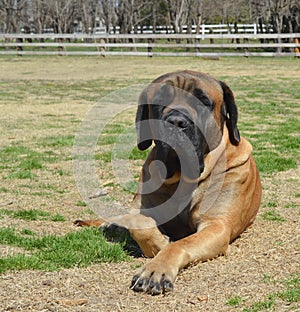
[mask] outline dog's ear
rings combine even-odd
[[[238,128],[237,129],[238,114],[237,105],[236,107],[234,96],[231,90],[227,85],[227,84],[221,81],[221,85],[223,90],[224,97],[225,111],[224,110],[226,125],[228,129],[229,135],[230,140],[233,145],[237,145],[240,141],[240,136]]]
[[[141,150],[145,150],[151,146],[152,144],[152,139],[148,138],[151,137],[151,130],[149,120],[149,108],[147,94],[147,89],[144,89],[139,98],[138,109],[137,108],[136,119],[137,143],[138,148]]]

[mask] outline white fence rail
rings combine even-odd
[[[176,32],[175,31],[172,25],[158,25],[154,28],[151,26],[138,26],[131,29],[131,34],[170,34],[179,32],[183,34],[190,33],[194,34],[198,33],[202,34],[211,33],[221,34],[222,33],[250,33],[255,34],[259,33],[273,32],[273,29],[268,26],[263,24],[258,27],[256,23],[254,24],[242,24],[208,24],[194,25],[190,26],[184,25]],[[101,34],[106,33],[106,27],[104,26],[94,27],[93,32],[97,34]],[[109,34],[120,34],[120,27],[118,26],[113,27],[111,26],[109,30]],[[75,32],[80,33],[82,32],[82,25],[75,27]],[[55,29],[51,28],[45,28],[45,33],[53,33]],[[92,31],[92,28],[89,30]]]
[[[194,25],[190,27],[186,25],[183,25],[180,30],[180,33],[184,34],[189,33],[196,34],[197,32],[201,34],[211,33],[215,33],[219,34],[224,33],[249,33],[256,34],[259,32],[263,33],[268,32],[272,32],[272,28],[268,28],[265,24],[258,28],[257,24],[204,24],[198,25],[200,26]],[[175,33],[173,26],[169,25],[170,26],[164,25],[166,26],[156,26],[155,29],[151,26],[139,26],[134,29],[130,32],[133,34],[170,34]],[[120,27],[119,26],[115,27],[111,27],[109,33],[112,34],[120,34]],[[97,27],[95,30],[96,33],[105,33],[106,31],[105,27]]]
[[[0,54],[37,55],[100,55],[104,56],[109,55],[159,56],[271,56],[295,56],[299,57],[300,43],[299,44],[300,33],[278,34],[255,34],[251,33],[235,34],[230,33],[216,34],[212,33],[192,34],[109,34],[104,33],[91,35],[85,34],[0,34]]]

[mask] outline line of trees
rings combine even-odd
[[[300,0],[294,0],[165,0],[65,0],[0,0],[0,31],[7,33],[33,32],[42,33],[50,29],[57,33],[72,33],[79,30],[85,33],[93,33],[98,26],[103,25],[108,32],[119,27],[120,33],[128,33],[132,31],[137,31],[138,27],[152,26],[155,33],[156,26],[166,25],[171,27],[175,33],[181,33],[183,25],[187,25],[187,31],[191,33],[192,25],[196,25],[199,32],[201,24],[225,23],[257,23],[262,33],[263,25],[275,32],[283,33],[300,32]]]

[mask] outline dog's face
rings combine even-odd
[[[168,74],[158,78],[142,92],[139,101],[139,105],[136,118],[139,149],[144,150],[151,146],[154,140],[156,147],[156,159],[163,162],[167,170],[167,179],[179,171],[191,179],[198,178],[204,169],[204,159],[206,155],[220,144],[223,133],[223,129],[225,122],[229,132],[231,144],[238,144],[240,139],[237,127],[237,110],[232,92],[227,85],[207,75],[189,71]]]

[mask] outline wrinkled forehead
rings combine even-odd
[[[170,106],[179,108],[183,103],[188,104],[194,104],[198,101],[202,101],[209,100],[214,103],[215,106],[220,106],[223,102],[223,92],[220,83],[214,79],[208,76],[203,76],[201,79],[193,77],[186,77],[174,76],[159,82],[153,83],[152,97],[152,104],[160,104],[164,106]]]

